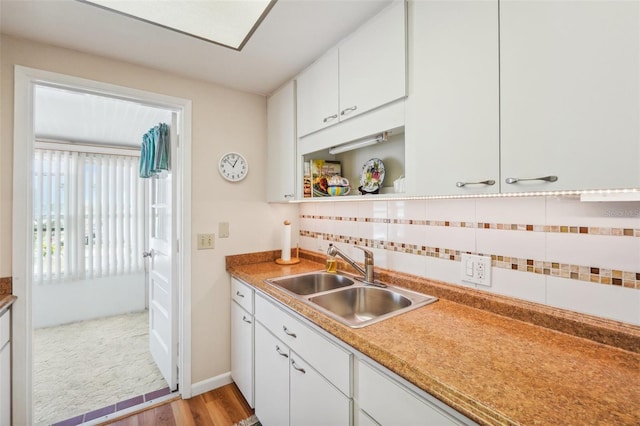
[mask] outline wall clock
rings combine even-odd
[[[218,165],[218,169],[222,177],[231,182],[238,182],[245,178],[248,172],[248,163],[244,156],[238,153],[232,152],[223,155],[220,159]]]

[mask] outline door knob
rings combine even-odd
[[[144,251],[143,254],[143,258],[148,258],[146,257],[153,258],[153,249],[149,250],[151,251]]]

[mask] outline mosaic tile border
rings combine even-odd
[[[498,223],[446,221],[428,220],[400,219],[376,218],[345,217],[340,216],[300,215],[300,219],[329,220],[353,222],[380,223],[407,225],[432,226],[488,229],[514,231],[540,232],[551,233],[566,233],[592,235],[602,235],[632,237],[636,237],[640,238],[640,229],[626,228],[592,227],[565,225],[544,225],[522,224],[504,224]]]
[[[487,253],[474,253],[466,251],[379,240],[360,238],[303,230],[301,229],[298,235],[315,239],[319,237],[323,240],[386,250],[459,262],[462,254],[474,254],[492,256],[492,266],[498,268],[551,276],[607,285],[612,285],[635,289],[640,289],[640,272],[615,270],[581,265],[576,265],[554,262],[494,255]]]

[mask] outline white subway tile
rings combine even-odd
[[[626,271],[640,271],[640,239],[636,238],[598,235],[548,233],[547,238],[547,260],[554,262],[621,270]]]
[[[594,227],[623,228],[640,229],[640,202],[580,202],[577,197],[548,197],[547,204],[547,216],[546,223],[549,225],[566,225]]]
[[[475,252],[476,244],[476,229],[474,228],[448,227],[440,226],[425,226],[426,232],[424,244],[430,247],[434,247],[464,251]]]
[[[427,217],[429,220],[463,222],[476,222],[476,199],[443,199],[441,200],[427,200]]]
[[[426,220],[426,202],[423,200],[403,200],[401,201],[389,201],[387,207],[388,211],[387,213],[389,219],[416,220]]]
[[[528,259],[541,260],[545,260],[545,234],[540,232],[514,231],[509,231],[493,229],[476,229],[476,252],[488,255],[498,255]]]
[[[426,257],[424,256],[417,255],[400,252],[388,251],[387,254],[387,268],[393,270],[423,277],[426,276]]]
[[[546,285],[545,276],[536,274],[513,270],[493,267],[492,270],[491,283],[491,287],[481,286],[479,284],[476,288],[492,293],[544,304],[546,299]]]
[[[315,215],[327,217],[331,217],[334,216],[334,212],[336,203],[332,202],[317,202],[319,203],[314,203],[316,207],[315,210]]]
[[[640,324],[640,300],[638,296],[639,290],[622,287],[591,283],[556,277],[547,276],[547,301],[549,305],[574,311],[634,324]]]
[[[334,216],[337,216],[345,218],[354,218],[358,217],[358,203],[350,202],[335,202],[334,205]]]
[[[427,231],[425,226],[400,224],[388,224],[388,241],[396,243],[402,243],[420,245],[425,245]]]
[[[461,281],[460,262],[446,259],[441,259],[433,257],[426,257],[426,277],[435,280],[437,280],[452,284],[461,285],[469,287],[474,287],[474,284],[464,283]]]
[[[303,203],[299,204],[299,214],[302,215],[315,215],[316,208],[314,207],[318,204],[316,203]]]
[[[482,223],[532,224],[541,225],[545,223],[545,197],[524,197],[522,198],[480,198],[476,200],[476,221]]]

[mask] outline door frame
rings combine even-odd
[[[12,351],[12,408],[14,424],[32,424],[32,275],[29,267],[32,263],[33,244],[32,229],[28,220],[32,215],[32,181],[33,165],[31,161],[34,147],[34,85],[51,85],[166,108],[180,112],[179,123],[181,131],[177,159],[172,160],[176,189],[177,204],[173,216],[177,222],[179,252],[172,261],[177,270],[179,361],[179,394],[185,399],[192,397],[191,370],[191,163],[191,138],[192,104],[190,100],[121,86],[17,65],[14,74],[13,201],[12,271],[13,283],[13,294],[18,297],[12,308]]]

